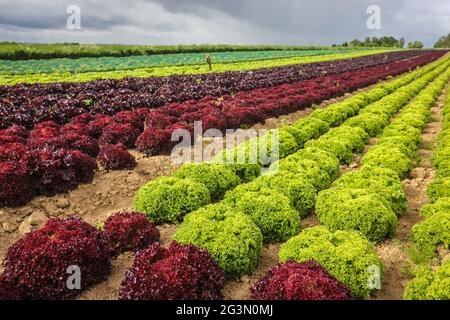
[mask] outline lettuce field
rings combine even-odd
[[[173,48],[133,47],[107,46],[87,47],[38,45],[26,48],[0,43],[0,115],[0,300],[60,300],[64,299],[145,300],[450,300],[450,53],[446,50],[374,48],[248,46],[200,46]],[[212,59],[211,70],[206,62]]]

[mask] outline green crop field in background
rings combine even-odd
[[[204,53],[179,53],[177,54],[162,54],[124,57],[113,57],[81,58],[75,59],[63,58],[32,60],[0,60],[0,74],[9,74],[11,75],[18,74],[51,73],[55,72],[64,73],[76,73],[105,71],[128,70],[150,67],[156,67],[177,66],[205,64]],[[213,63],[227,63],[275,59],[295,57],[303,57],[342,53],[361,52],[361,50],[347,50],[337,49],[335,50],[290,50],[246,51],[241,51],[221,52],[211,53]]]

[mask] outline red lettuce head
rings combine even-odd
[[[155,243],[148,248],[137,253],[132,267],[125,275],[119,294],[119,299],[124,300],[209,300],[221,298],[221,291],[224,285],[224,276],[216,263],[211,257],[209,253],[192,245],[183,245],[173,242],[166,250],[157,243]]]
[[[78,123],[86,125],[89,122],[93,120],[94,120],[94,116],[92,114],[88,113],[82,113],[77,116],[73,118],[72,118],[71,122],[74,123]]]
[[[98,168],[97,164],[95,159],[84,153],[80,151],[76,150],[68,150],[64,157],[64,163],[66,168],[70,169],[75,171],[75,176],[77,183],[84,183],[84,184],[92,182],[93,178],[94,178],[95,172]]]
[[[251,287],[251,298],[257,300],[352,300],[353,298],[350,290],[343,284],[331,275],[315,261],[310,261],[301,263],[290,261],[278,265],[269,270],[267,274]]]
[[[26,143],[26,139],[23,138],[18,136],[8,135],[0,135],[0,146],[3,145],[13,143],[17,143],[24,144]]]
[[[29,138],[32,139],[44,138],[45,139],[55,138],[59,136],[60,132],[60,126],[56,123],[53,121],[45,121],[35,125],[34,129],[30,132],[30,134]]]
[[[144,121],[143,121],[138,113],[134,111],[121,111],[114,115],[113,119],[118,123],[123,124],[130,124],[134,127],[140,131],[144,131]]]
[[[57,150],[63,148],[69,150],[78,150],[87,154],[93,157],[97,156],[99,152],[99,146],[97,141],[93,138],[88,135],[82,135],[75,133],[65,133],[57,137],[51,138],[33,138],[28,141],[28,147],[31,149],[42,149]]]
[[[0,206],[18,206],[23,205],[30,201],[35,194],[35,186],[26,167],[18,162],[8,161],[4,162],[0,162]]]
[[[93,178],[97,165],[95,160],[82,152],[75,150],[58,149],[56,150],[43,148],[30,151],[28,157],[28,161],[32,176],[35,180],[40,194],[47,195],[54,195],[75,188],[78,184],[91,182]]]
[[[112,117],[104,115],[96,115],[94,120],[91,121],[86,124],[86,129],[89,135],[97,139],[102,135],[104,128],[105,128],[110,125],[115,123],[115,122]]]
[[[1,130],[0,131],[0,136],[5,135],[10,136],[14,136],[19,137],[25,139],[27,139],[29,135],[29,131],[24,127],[19,125],[14,125],[7,129]]]
[[[30,232],[9,248],[3,261],[4,271],[3,275],[10,284],[14,284],[14,288],[20,293],[22,299],[66,299],[74,297],[87,288],[103,280],[110,270],[111,249],[108,241],[104,234],[79,218],[72,217],[67,219],[49,219],[43,228]],[[81,289],[69,289],[67,284],[72,273],[68,272],[68,268],[72,266],[78,267],[81,274]]]
[[[147,116],[150,111],[150,109],[146,108],[139,108],[132,111],[137,115],[138,115],[141,120],[141,121],[145,121],[145,120]]]
[[[0,301],[5,300],[20,300],[21,298],[20,292],[15,288],[14,283],[3,275],[0,275]]]
[[[130,154],[125,146],[121,144],[113,145],[107,144],[101,146],[101,150],[97,158],[101,166],[107,170],[115,170],[130,169],[134,168],[137,164],[134,156]]]
[[[77,134],[84,135],[88,135],[88,133],[86,129],[86,125],[84,123],[78,122],[73,122],[73,121],[65,125],[61,128],[61,133],[64,134],[70,133],[71,134],[75,133]]]
[[[140,134],[140,130],[136,128],[130,124],[111,124],[103,129],[103,132],[99,139],[99,143],[102,145],[105,144],[116,144],[120,143],[125,145],[130,148],[134,146],[136,140]]]
[[[104,232],[109,240],[115,256],[127,251],[132,251],[136,252],[149,246],[155,242],[158,242],[160,234],[155,224],[150,222],[144,214],[136,212],[118,212],[109,217],[105,223],[104,228]]]
[[[60,137],[61,143],[63,148],[77,150],[82,152],[92,157],[96,157],[100,151],[98,143],[96,140],[88,135],[84,135],[73,133],[66,133]]]
[[[145,122],[148,129],[149,128],[156,128],[163,129],[170,125],[171,125],[179,121],[177,117],[167,114],[162,111],[156,110],[152,110],[147,114]]]
[[[21,160],[25,155],[28,151],[28,147],[22,144],[18,143],[9,143],[1,145],[0,146],[0,162],[7,161],[12,161],[17,162]]]
[[[171,132],[165,129],[148,128],[137,138],[135,145],[138,150],[148,156],[161,154],[170,150],[173,144],[171,140]]]

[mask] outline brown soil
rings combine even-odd
[[[173,164],[169,156],[144,157],[139,152],[131,151],[136,158],[138,165],[134,170],[126,171],[108,171],[101,170],[97,173],[92,183],[80,186],[76,189],[67,193],[51,197],[37,197],[25,206],[17,208],[0,208],[0,263],[3,258],[8,247],[29,231],[41,227],[50,217],[64,217],[72,215],[77,215],[94,225],[103,223],[112,213],[122,210],[131,210],[134,193],[145,183],[158,177],[171,174],[177,169],[177,165]],[[224,297],[228,299],[244,299],[248,298],[250,284],[277,263],[280,244],[275,245],[266,245],[263,250],[258,269],[252,276],[244,276],[238,281],[229,282],[224,289]],[[125,272],[131,266],[133,254],[127,253],[116,258],[112,263],[112,271],[108,279],[82,294],[79,299],[117,299],[118,291]],[[345,99],[360,92],[369,90],[374,87],[371,86],[337,98],[328,100],[317,106],[276,118],[268,119],[262,124],[257,124],[251,128],[256,129],[270,129],[293,123],[309,114],[316,108],[324,108],[331,104]],[[161,241],[163,245],[167,245],[176,229],[176,225],[157,226],[161,234]],[[318,224],[316,216],[312,215],[302,220],[302,228],[314,226]]]

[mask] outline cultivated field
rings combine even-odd
[[[41,45],[22,46],[0,44],[0,62],[0,279],[0,299],[112,299],[133,300],[200,299],[319,300],[378,299],[450,300],[450,54],[445,50],[352,49],[317,47],[192,46],[172,47]],[[205,53],[211,53],[211,71],[205,60]]]

